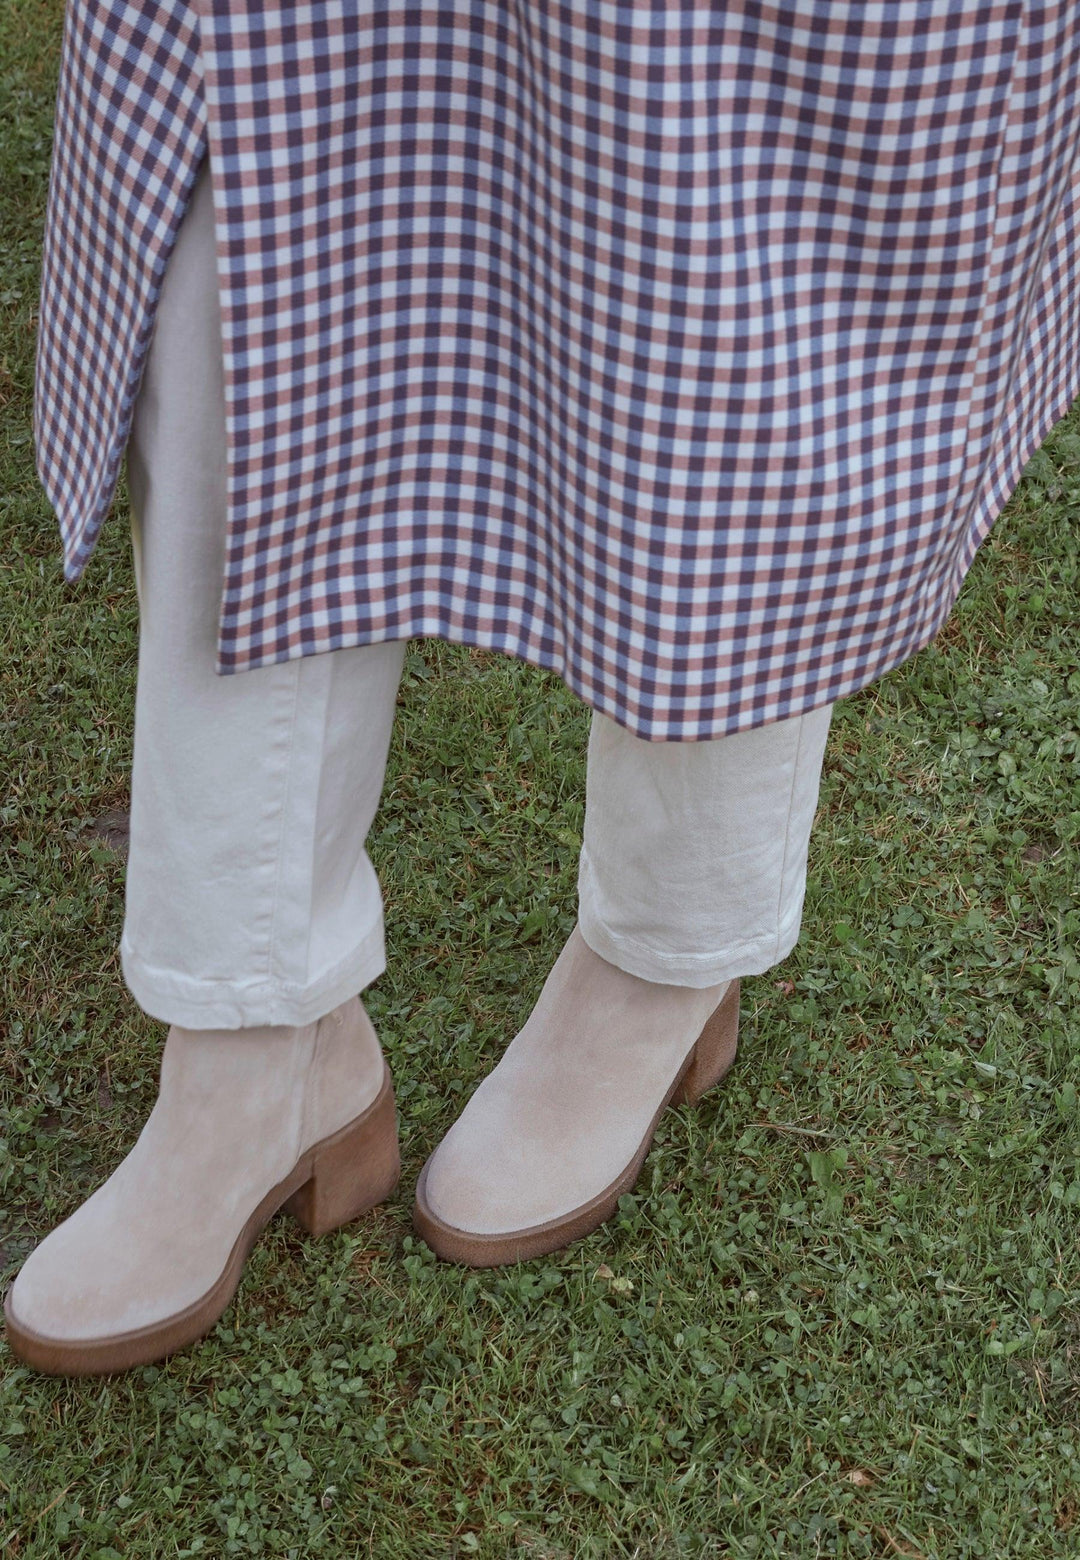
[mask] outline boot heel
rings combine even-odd
[[[734,1062],[737,1048],[739,1013],[739,979],[733,979],[724,997],[706,1024],[693,1049],[690,1062],[670,1102],[674,1104],[693,1104],[709,1089],[721,1081]]]
[[[359,1117],[314,1147],[310,1178],[285,1201],[284,1207],[309,1234],[321,1237],[383,1202],[394,1191],[400,1176],[400,1157],[394,1096],[388,1073],[382,1089],[373,1104]]]

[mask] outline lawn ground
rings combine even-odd
[[[0,1345],[0,1554],[15,1560],[254,1556],[508,1557],[844,1557],[1033,1560],[1080,1555],[1080,908],[1080,416],[1076,407],[1034,458],[936,643],[837,710],[828,751],[800,946],[782,966],[745,983],[741,1059],[724,1087],[697,1107],[667,1112],[639,1185],[610,1224],[560,1255],[479,1274],[438,1263],[410,1230],[411,1187],[423,1159],[524,1019],[574,918],[588,711],[552,676],[501,658],[427,640],[410,645],[384,800],[369,841],[387,900],[390,969],[365,995],[396,1078],[406,1170],[398,1194],[369,1219],[316,1243],[280,1217],[256,1247],[234,1306],[207,1340],[163,1365],[105,1381],[64,1382],[28,1373]],[[123,492],[84,582],[64,586],[55,523],[33,471],[30,405],[34,327],[60,13],[57,0],[0,0],[0,1285],[127,1152],[154,1099],[163,1026],[142,1016],[124,990],[117,960],[124,862],[98,823],[127,804],[137,628]]]

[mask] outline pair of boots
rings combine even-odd
[[[159,1097],[132,1151],[103,1185],[32,1252],[5,1298],[8,1341],[19,1358],[46,1372],[79,1375],[122,1370],[162,1358],[206,1333],[229,1305],[252,1245],[275,1211],[284,1208],[315,1236],[335,1229],[391,1196],[401,1172],[392,1081],[376,1033],[358,996],[311,1024],[230,1030],[170,1029],[163,1052]],[[552,1252],[599,1226],[635,1182],[665,1105],[695,1100],[731,1067],[737,1042],[738,981],[699,989],[656,983],[625,972],[592,951],[576,927],[556,960],[531,1015],[425,1164],[417,1183],[413,1216],[417,1230],[439,1256],[474,1266],[491,1266]]]

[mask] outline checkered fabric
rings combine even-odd
[[[342,646],[422,635],[499,650],[556,672],[588,703],[647,740],[703,740],[800,713],[862,687],[928,642],[946,619],[974,554],[1038,444],[1080,391],[1080,4],[1072,0],[122,0],[68,0],[44,249],[34,420],[39,475],[60,520],[68,579],[80,577],[113,498],[165,268],[202,156],[211,157],[223,321],[228,445],[227,549],[217,670],[226,674]]]

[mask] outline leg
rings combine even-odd
[[[131,835],[121,959],[126,982],[141,1007],[159,1019],[200,1029],[311,1022],[375,979],[385,966],[381,894],[364,842],[380,797],[405,647],[403,640],[337,651],[228,676],[215,675],[217,619],[225,552],[225,406],[209,163],[204,161],[168,272],[128,452],[140,633],[132,786]]]
[[[5,1304],[9,1340],[19,1356],[45,1370],[76,1375],[116,1370],[159,1358],[206,1332],[230,1301],[252,1242],[275,1210],[284,1205],[314,1234],[331,1229],[389,1195],[399,1175],[393,1090],[378,1040],[356,993],[384,968],[381,896],[363,843],[381,792],[404,643],[345,650],[225,678],[214,673],[217,607],[223,566],[226,463],[223,384],[209,165],[204,163],[168,269],[128,453],[140,628],[131,835],[122,959],[129,988],[148,1012],[171,1023],[163,1054],[159,1097],[133,1149],[105,1183],[35,1249],[16,1279]]]
[[[790,952],[798,936],[810,833],[831,711],[831,706],[799,718],[705,744],[649,744],[596,714],[591,729],[578,924],[563,948],[525,1025],[425,1165],[417,1189],[416,1228],[440,1255],[479,1266],[517,1260],[560,1248],[605,1220],[637,1179],[660,1114],[667,1104],[693,1099],[719,1079],[735,1057],[739,975],[762,972]]]
[[[651,980],[701,988],[733,977],[760,974],[787,956],[798,939],[805,891],[807,856],[832,708],[830,704],[804,715],[704,743],[652,743],[636,738],[605,715],[593,714],[589,740],[584,837],[579,866],[579,925],[582,936],[595,952],[626,972]]]

